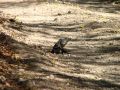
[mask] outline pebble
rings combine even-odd
[[[18,81],[17,81],[19,85],[24,85],[22,86],[26,85],[27,80],[23,78],[18,78]]]
[[[59,13],[58,12],[58,16],[61,16],[63,14]]]
[[[20,78],[19,77],[19,82],[23,82],[27,80],[26,79]]]
[[[68,14],[71,14],[73,12],[69,11],[68,10]]]
[[[54,79],[54,75],[51,74],[50,77],[50,79]]]
[[[54,75],[51,74],[50,76],[47,76],[47,78],[52,79],[54,79]]]
[[[6,82],[6,78],[4,76],[0,76],[0,83],[5,83]]]
[[[22,69],[19,69],[20,72],[24,72],[26,70]]]

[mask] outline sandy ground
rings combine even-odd
[[[15,24],[5,23],[5,27],[0,29],[5,33],[10,36],[15,40],[21,44],[18,45],[19,49],[17,49],[22,57],[27,58],[30,67],[26,69],[19,69],[18,75],[23,78],[28,79],[25,85],[33,90],[119,90],[120,88],[120,51],[120,42],[119,44],[120,36],[120,19],[119,10],[115,7],[112,9],[102,7],[97,9],[94,4],[90,6],[90,8],[88,4],[82,4],[78,5],[72,4],[50,3],[27,3],[21,2],[23,3],[0,3],[0,10],[7,16],[15,18],[17,22],[22,22],[20,25],[21,28],[17,27],[17,30],[14,26]],[[67,44],[66,48],[70,51],[70,54],[57,55],[49,53],[51,49],[54,44],[60,37],[66,37],[71,38],[71,41]],[[117,12],[111,12],[111,10],[115,11],[115,8]],[[91,6],[95,6],[91,8]]]

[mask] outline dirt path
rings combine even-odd
[[[26,44],[25,46],[19,47],[25,49],[20,51],[24,57],[24,51],[28,53],[30,58],[28,58],[31,67],[27,70],[19,71],[20,77],[24,77],[27,81],[26,86],[32,88],[32,90],[94,90],[120,90],[120,62],[119,58],[120,50],[120,42],[119,44],[120,36],[120,17],[119,13],[106,13],[106,11],[97,11],[94,8],[90,10],[82,5],[62,4],[54,3],[48,4],[50,3],[42,3],[38,4],[34,3],[21,3],[18,7],[18,4],[10,5],[6,2],[6,8],[1,6],[0,10],[12,17],[16,16],[16,20],[19,22],[22,22],[22,29],[17,29],[9,28],[10,31],[6,30],[2,31],[11,36],[17,41]],[[70,50],[70,54],[58,55],[54,55],[49,52],[54,44],[60,37],[67,37],[71,38],[71,40],[66,47],[66,48]],[[40,52],[42,48],[43,52]],[[16,33],[13,35],[12,33]]]

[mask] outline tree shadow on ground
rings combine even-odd
[[[107,46],[105,47],[101,47],[98,51],[98,52],[105,53],[111,53],[120,52],[120,47],[118,46]]]
[[[74,24],[62,25],[51,23],[44,23],[30,24],[26,24],[24,23],[22,24],[28,27],[32,27],[36,28],[34,27],[42,28],[51,29],[55,29],[57,31],[64,31],[71,32],[75,32],[78,31],[74,29],[78,28],[81,28],[80,24]],[[33,30],[33,32],[34,32],[34,31]]]
[[[41,50],[41,47],[39,51],[35,50],[33,46],[30,46],[22,42],[19,42],[15,40],[11,37],[7,35],[2,33],[1,35],[0,33],[0,38],[1,42],[0,40],[0,45],[2,45],[5,50],[1,51],[1,55],[3,55],[0,57],[6,57],[6,59],[9,58],[7,59],[11,59],[7,61],[9,61],[12,59],[12,55],[16,53],[20,54],[24,54],[19,56],[21,57],[17,59],[23,59],[22,63],[27,63],[31,61],[32,62],[32,60],[35,61],[38,59],[39,54],[40,55],[42,60],[43,59],[45,58],[41,56],[45,54],[45,52]],[[5,53],[11,53],[9,54],[3,54]],[[34,60],[35,58],[36,60]],[[29,59],[30,61],[28,61]]]
[[[120,11],[120,7],[119,4],[117,5],[118,4],[114,5],[110,4],[116,1],[109,0],[105,1],[106,0],[101,1],[103,0],[99,1],[89,0],[77,0],[72,2],[80,4],[82,4],[80,5],[87,6],[88,9],[93,9],[98,10],[98,11],[102,9],[103,10],[107,12],[108,13],[116,13]]]
[[[19,2],[21,1],[17,2],[7,2],[9,1],[5,2],[0,2],[0,8],[7,8],[12,6],[21,7],[27,7],[35,3],[37,4],[41,4],[43,2],[47,2],[44,0],[42,2],[42,0],[39,2],[40,1],[37,2],[33,0],[34,1],[29,0],[31,1],[27,0],[29,1],[23,1]]]
[[[110,13],[116,13],[120,11],[120,8],[117,4],[117,6],[110,4],[106,4],[101,2],[97,2],[86,0],[82,1],[84,0],[80,0],[75,3],[77,3],[83,5],[87,5],[88,7],[86,8],[90,9],[94,9],[98,10],[98,11],[102,9],[107,12]],[[38,1],[31,1],[27,0],[29,1],[15,2],[1,2],[0,5],[1,8],[7,8],[12,6],[23,7],[27,7],[35,3],[36,4],[41,4],[43,2],[47,2],[47,0],[43,0],[42,2],[42,0]]]
[[[35,86],[39,88],[43,87],[44,85],[44,88],[50,88],[48,89],[52,88],[56,90],[56,88],[60,87],[66,90],[65,88],[70,89],[68,88],[72,89],[70,88],[77,90],[81,88],[95,89],[98,88],[96,89],[100,90],[104,88],[109,89],[113,88],[117,90],[118,90],[120,89],[120,85],[115,84],[105,80],[94,80],[82,78],[73,76],[65,75],[67,74],[57,73],[53,71],[54,72],[50,71],[47,71],[47,73],[49,73],[53,75],[54,75],[55,78],[59,78],[67,80],[67,82],[63,82],[54,80],[54,78],[52,79],[41,79],[43,78],[39,79],[33,79],[28,81],[27,84],[27,85],[31,86],[28,84],[32,82],[36,83],[36,85],[32,84],[33,86],[31,87],[35,87]],[[44,69],[42,72],[46,72]],[[69,85],[66,84],[70,83],[69,84]]]
[[[70,0],[72,1],[69,0],[67,1],[65,2],[68,2],[75,3],[83,5],[83,6],[87,6],[88,9],[94,9],[98,10],[98,11],[102,9],[103,10],[107,12],[108,13],[116,13],[120,11],[120,7],[119,4],[117,5],[118,4],[114,5],[110,4],[117,1],[112,0],[114,1],[110,0],[105,1],[107,0],[100,0],[102,1],[98,0],[99,1],[95,0]],[[118,2],[119,2],[119,1],[118,0]]]
[[[104,87],[110,88],[113,87],[120,88],[120,85],[115,84],[105,80],[93,80],[82,78],[77,78],[73,76],[73,77],[59,74],[56,74],[60,77],[63,77],[67,79],[68,77],[73,83],[74,84],[78,84],[75,86],[80,86],[80,88],[82,84],[82,87],[88,87],[92,89],[93,87],[93,85],[99,87],[99,88]]]
[[[120,7],[119,6],[107,5],[95,5],[97,6],[93,5],[88,7],[91,9],[93,8],[94,9],[98,9],[99,10],[100,9],[106,11],[108,13],[118,13],[120,11]]]

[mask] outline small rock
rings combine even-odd
[[[100,57],[95,57],[95,59],[100,59]]]
[[[0,76],[0,83],[5,83],[6,82],[6,78],[4,76]]]
[[[50,79],[54,79],[54,75],[51,74],[50,77]]]
[[[88,73],[90,73],[90,71],[85,71]]]
[[[28,87],[28,88],[32,88],[37,85],[36,84],[35,81],[32,80],[29,80],[26,82],[26,87]],[[31,89],[30,89],[31,90]],[[32,90],[33,90],[33,89]]]
[[[71,84],[69,82],[65,85],[69,86]]]
[[[7,82],[4,84],[9,87],[10,87],[10,84]]]
[[[20,78],[19,77],[19,82],[23,82],[27,80],[26,79]]]
[[[113,45],[113,43],[109,43],[109,45]]]
[[[54,21],[57,21],[59,19],[55,18]]]
[[[18,78],[17,82],[18,82],[19,85],[23,85],[24,86],[26,84],[27,80],[23,78]]]
[[[59,13],[56,15],[60,16],[63,14]]]
[[[71,14],[73,12],[69,11],[68,10],[68,14]]]
[[[24,72],[26,70],[22,69],[19,69],[20,72]]]
[[[8,20],[12,23],[16,22],[16,20],[11,18],[11,19]]]
[[[68,54],[69,58],[71,55],[72,54]]]

